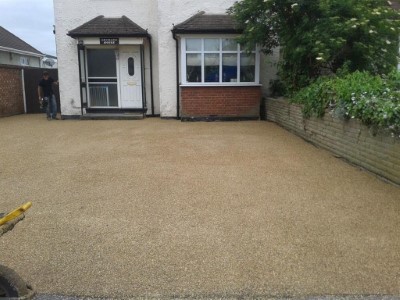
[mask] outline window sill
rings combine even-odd
[[[262,86],[262,84],[256,83],[184,83],[182,84],[181,82],[180,87],[246,87],[253,86],[255,87]]]

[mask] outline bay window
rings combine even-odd
[[[255,48],[253,51],[247,51],[238,44],[234,38],[222,38],[208,37],[204,38],[192,37],[186,37],[181,39],[182,75],[182,85],[250,85],[259,83],[259,55]]]

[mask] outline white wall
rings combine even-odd
[[[40,67],[40,58],[38,57],[31,56],[18,54],[13,52],[10,56],[10,52],[8,52],[0,51],[0,64],[12,65],[21,66]],[[22,65],[21,63],[21,59],[22,57],[27,58],[29,58],[29,65]]]
[[[56,29],[56,38],[58,65],[59,72],[60,90],[61,110],[64,115],[81,115],[80,99],[78,58],[76,40],[66,35],[69,31],[100,15],[107,17],[119,17],[125,15],[144,29],[148,29],[153,39],[153,54],[154,58],[153,62],[155,102],[155,108],[159,107],[157,67],[157,34],[156,26],[157,20],[156,5],[156,1],[130,0],[115,0],[111,1],[101,0],[54,0],[55,21]],[[150,98],[149,61],[148,51],[146,51],[146,76],[147,84],[146,88],[147,94],[148,108],[150,109],[151,96]],[[154,112],[159,114],[159,109]]]
[[[79,78],[78,59],[76,41],[65,34],[69,31],[100,15],[107,17],[120,17],[124,15],[143,28],[147,30],[152,37],[153,59],[154,96],[155,113],[165,117],[176,117],[177,94],[176,89],[177,85],[176,78],[176,45],[171,32],[173,25],[181,23],[200,11],[204,11],[210,14],[224,14],[229,7],[233,4],[236,0],[205,0],[201,1],[189,0],[76,0],[54,0],[57,51],[60,85],[61,110],[63,115],[80,115],[80,101]],[[148,51],[146,51],[146,85],[148,107],[150,112],[150,76]],[[269,76],[261,74],[261,78],[265,78],[269,81]],[[263,66],[261,72],[268,72]]]
[[[262,90],[263,96],[270,96],[271,92],[270,91],[270,81],[275,79],[277,78],[278,66],[277,66],[279,59],[280,55],[279,48],[274,48],[273,53],[269,55],[261,54],[260,78],[260,80],[261,84],[262,82]]]

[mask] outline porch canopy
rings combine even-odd
[[[125,16],[117,18],[106,18],[102,15],[97,17],[70,31],[66,34],[71,37],[76,39],[97,37],[98,38],[150,38],[149,33],[144,29]]]
[[[175,25],[172,31],[175,34],[239,34],[243,32],[243,31],[237,24],[233,17],[231,15],[217,14],[206,14],[202,11],[183,22],[177,25]]]

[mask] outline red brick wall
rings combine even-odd
[[[216,117],[237,117],[235,118],[245,117],[258,118],[259,114],[261,94],[261,86],[242,87],[244,86],[236,87],[228,86],[230,87],[181,87],[181,113],[182,117],[207,117],[211,116]]]
[[[21,69],[13,68],[5,68],[0,66],[0,117],[8,116],[13,115],[20,114],[24,113],[24,108],[22,86]]]

